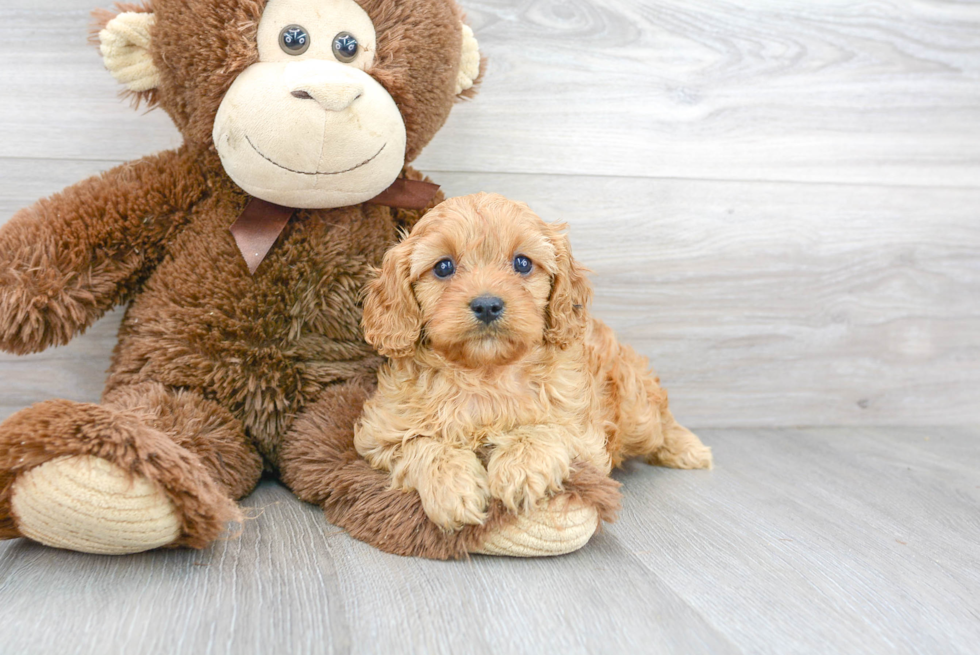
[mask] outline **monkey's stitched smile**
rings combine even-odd
[[[304,175],[336,175],[341,174],[355,170],[369,163],[373,160],[383,151],[387,144],[383,144],[379,150],[373,155],[367,159],[356,165],[344,170],[331,172],[310,172],[297,170],[286,167],[273,160],[260,151],[251,141],[247,134],[245,136],[246,140],[256,153],[271,163],[278,167],[291,172]]]

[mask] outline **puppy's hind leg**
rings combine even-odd
[[[711,449],[703,444],[697,436],[676,421],[669,410],[664,406],[661,411],[661,427],[663,434],[663,441],[661,446],[647,456],[647,461],[652,464],[679,469],[711,469],[713,464]]]
[[[711,450],[702,444],[698,437],[675,420],[668,407],[667,393],[650,373],[648,361],[628,346],[620,344],[608,373],[609,402],[617,407],[614,432],[610,436],[610,449],[615,463],[630,457],[644,457],[649,464],[684,469],[712,468]]]

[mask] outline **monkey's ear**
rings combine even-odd
[[[150,12],[142,12],[126,11],[113,17],[98,34],[100,48],[105,66],[117,81],[124,84],[130,92],[138,94],[150,92],[158,87],[161,81],[160,72],[154,64],[150,50],[150,32],[154,22],[154,14]]]
[[[472,29],[464,23],[462,27],[463,38],[461,52],[460,66],[455,91],[456,95],[472,95],[465,93],[472,89],[478,81],[481,75],[482,61],[478,44]]]
[[[410,270],[411,236],[385,253],[380,274],[368,287],[363,307],[363,326],[365,339],[383,355],[395,358],[411,355],[421,334],[422,315],[412,289]]]

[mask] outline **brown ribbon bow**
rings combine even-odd
[[[296,209],[279,205],[253,197],[233,224],[229,228],[248,267],[249,273],[253,275],[278,238]],[[406,209],[423,209],[432,201],[440,186],[430,182],[397,178],[394,183],[368,203]]]

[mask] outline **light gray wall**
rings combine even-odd
[[[980,414],[980,4],[942,2],[767,2],[579,0],[464,0],[464,5],[490,64],[480,96],[457,107],[448,124],[417,163],[453,196],[486,189],[526,201],[546,219],[568,221],[577,257],[594,270],[596,312],[656,364],[679,418],[693,427],[884,424],[976,424]],[[86,40],[92,0],[7,0],[0,9],[0,223],[21,206],[114,164],[178,144],[180,138],[163,112],[135,112],[117,98],[117,87]],[[116,312],[67,347],[24,358],[0,356],[0,417],[45,397],[97,399],[120,315]]]

